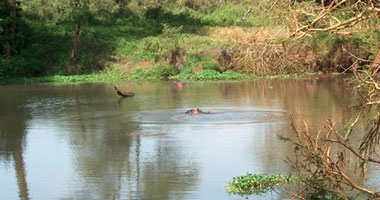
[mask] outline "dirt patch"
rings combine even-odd
[[[143,60],[145,61],[142,61],[136,64],[136,66],[141,67],[139,68],[147,69],[151,67],[152,61],[147,60]]]

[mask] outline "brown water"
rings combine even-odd
[[[182,88],[176,88],[167,82],[136,82],[92,83],[61,85],[45,84],[0,86],[0,199],[8,200],[17,199],[171,199],[246,199],[243,197],[226,194],[225,184],[234,176],[250,173],[288,173],[288,167],[283,161],[288,155],[292,156],[292,146],[277,140],[277,134],[286,135],[292,134],[287,121],[289,116],[307,119],[312,126],[320,126],[326,117],[333,117],[338,123],[345,122],[350,111],[349,106],[352,102],[352,92],[345,87],[341,79],[320,79],[303,80],[260,80],[241,82],[194,83]],[[134,98],[120,100],[113,90],[113,84],[117,84],[120,89],[125,91],[132,90],[137,94]],[[199,108],[213,113],[208,115],[190,116],[183,113],[189,108]],[[279,199],[278,194],[268,194],[261,196],[253,196],[249,199]],[[376,182],[376,176],[371,176],[366,180],[367,185]]]

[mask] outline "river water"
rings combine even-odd
[[[0,86],[0,199],[8,200],[19,199],[36,199],[40,200],[61,199],[216,199],[245,199],[245,197],[227,194],[225,186],[234,176],[255,173],[287,174],[290,170],[284,162],[287,156],[292,156],[292,146],[277,139],[277,135],[288,136],[292,134],[289,124],[289,117],[307,120],[312,127],[322,127],[325,118],[331,117],[340,124],[346,122],[351,111],[350,106],[353,102],[353,92],[345,86],[342,79],[322,78],[311,78],[294,80],[259,80],[239,82],[211,82],[193,83],[184,87],[175,87],[169,82],[122,82],[67,84],[62,85],[48,84],[18,85]],[[122,91],[135,91],[136,97],[121,100],[115,93],[112,85],[117,85]],[[194,116],[186,115],[185,111],[192,108],[199,108],[212,114]],[[261,196],[251,196],[250,199],[279,199],[279,194],[269,193]],[[379,177],[371,176],[364,181],[367,185],[375,182]]]

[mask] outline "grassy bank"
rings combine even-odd
[[[70,59],[76,24],[67,19],[49,20],[37,17],[26,7],[24,21],[27,25],[22,47],[9,59],[0,58],[0,79],[6,82],[21,80],[28,82],[25,78],[34,78],[29,82],[40,81],[55,81],[64,82],[68,81],[121,78],[134,79],[174,79],[195,81],[200,80],[218,80],[245,79],[260,76],[324,72],[340,72],[351,66],[354,61],[343,48],[365,59],[370,58],[371,54],[361,49],[368,43],[380,41],[380,32],[372,26],[361,25],[362,31],[346,36],[335,36],[321,34],[298,41],[284,41],[289,35],[288,29],[290,25],[288,19],[291,15],[287,2],[276,2],[261,0],[257,2],[245,1],[234,1],[214,6],[213,2],[203,1],[169,3],[140,5],[129,3],[118,12],[105,15],[95,14],[90,16],[83,25],[80,35],[80,43],[75,60]],[[247,15],[248,7],[253,14]]]
[[[99,74],[94,74],[72,75],[56,75],[40,77],[19,78],[19,77],[4,79],[0,79],[0,84],[20,84],[39,83],[63,83],[84,82],[92,82],[107,81],[120,80],[127,79],[127,77],[120,75],[107,74],[103,74],[97,73]]]
[[[55,75],[39,77],[16,77],[4,79],[0,79],[0,85],[13,84],[20,84],[43,83],[66,83],[89,82],[109,82],[117,80],[140,81],[155,81],[159,80],[174,81],[190,82],[201,81],[222,81],[245,80],[252,80],[260,78],[267,79],[282,79],[313,78],[318,78],[322,73],[297,73],[287,74],[267,75],[263,76],[251,75],[240,74],[235,72],[229,71],[222,73],[216,71],[210,70],[206,70],[199,74],[181,74],[173,76],[166,78],[162,76],[155,74],[151,74],[150,70],[147,71],[139,72],[131,76],[123,75],[118,75],[106,73],[97,73],[77,75]],[[340,74],[332,74],[332,76],[336,76]]]

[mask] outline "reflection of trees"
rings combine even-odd
[[[118,98],[115,94],[111,84],[90,84],[55,86],[45,86],[44,91],[37,95],[43,100],[50,99],[47,103],[42,103],[41,107],[33,107],[38,113],[40,118],[48,118],[54,121],[58,129],[71,130],[68,134],[74,157],[75,165],[79,175],[78,190],[73,195],[73,199],[169,199],[176,195],[175,199],[185,199],[183,191],[187,191],[197,183],[198,175],[198,169],[195,164],[187,161],[177,144],[172,144],[170,139],[162,138],[146,137],[134,134],[140,130],[139,124],[135,122],[132,116],[140,110],[176,108],[183,105],[206,107],[207,106],[224,106],[245,107],[254,106],[262,108],[284,108],[291,114],[300,114],[310,121],[322,120],[327,117],[332,117],[337,121],[345,121],[344,117],[348,111],[346,106],[352,97],[340,84],[336,84],[337,80],[314,80],[258,80],[246,82],[199,83],[195,83],[181,90],[171,88],[166,84],[144,84],[137,86],[136,83],[117,85],[123,90],[136,92],[136,97],[123,100],[117,105]],[[15,88],[1,87],[0,92],[1,113],[0,120],[0,144],[1,158],[15,161],[15,168],[18,181],[20,198],[27,199],[28,195],[23,158],[25,124],[29,117],[24,107],[26,94],[19,85],[16,92],[11,92]],[[285,145],[278,148],[280,152],[273,151],[273,146],[278,144],[273,132],[281,131],[288,133],[286,124],[279,129],[274,125],[264,130],[260,141],[262,145],[254,147],[270,152],[267,157],[273,158],[284,157],[287,152],[291,152],[291,148]],[[263,157],[263,169],[273,169],[273,160]],[[59,113],[58,120],[51,117]],[[50,101],[52,107],[44,108]],[[146,141],[151,141],[147,146]]]
[[[25,170],[23,153],[24,145],[26,122],[28,119],[28,115],[24,107],[25,99],[25,94],[23,91],[17,92],[13,92],[16,88],[15,86],[9,86],[0,88],[0,103],[1,107],[0,124],[0,160],[9,160],[12,158],[14,162],[14,166],[18,185],[20,199],[29,199],[27,182],[26,179],[26,174]],[[22,90],[22,88],[17,86],[17,90]]]
[[[347,107],[352,99],[350,91],[343,87],[342,79],[317,79],[299,80],[295,79],[277,80],[267,80],[263,79],[250,82],[232,83],[225,83],[220,85],[220,93],[225,98],[235,98],[239,99],[238,103],[246,105],[265,107],[277,107],[285,109],[296,118],[299,114],[304,118],[314,122],[330,117],[334,118],[336,121],[343,122],[348,111]]]
[[[143,192],[141,199],[171,199],[171,195],[175,194],[174,199],[185,199],[185,195],[182,191],[186,191],[188,187],[194,187],[197,182],[197,167],[192,164],[178,158],[184,158],[180,154],[179,150],[174,148],[172,144],[171,146],[168,141],[162,141],[157,144],[156,152],[155,157],[152,161],[145,164],[142,176],[143,182],[144,190],[139,192]],[[179,194],[174,193],[179,191]]]
[[[232,99],[236,106],[252,106],[262,108],[275,108],[286,109],[289,115],[291,115],[296,126],[301,128],[303,124],[302,120],[307,120],[310,129],[317,130],[322,129],[326,118],[333,118],[337,123],[344,124],[349,120],[344,117],[350,116],[350,111],[349,107],[353,100],[352,92],[344,87],[342,79],[323,79],[316,79],[298,80],[294,79],[278,80],[256,80],[247,82],[231,83],[221,83],[219,86],[219,95],[226,99]],[[273,158],[275,157],[282,162],[289,155],[293,155],[293,147],[288,143],[282,142],[277,140],[274,134],[279,134],[286,137],[292,137],[293,130],[285,124],[282,126],[274,126],[268,125],[265,127],[273,129],[269,131],[260,130],[268,133],[264,137],[255,139],[262,141],[258,143],[255,142],[254,147],[266,152],[264,157],[260,160],[267,171],[270,170],[276,161],[267,159],[269,157]]]
[[[133,116],[138,108],[139,103],[133,99],[129,99],[117,102],[117,96],[111,103],[99,102],[99,104],[89,106],[88,103],[92,97],[87,95],[83,88],[78,92],[71,92],[75,100],[75,106],[68,110],[69,114],[74,117],[65,122],[62,126],[71,126],[66,128],[76,131],[69,134],[70,140],[75,157],[75,163],[82,183],[74,195],[73,199],[124,199],[126,194],[128,199],[141,199],[147,195],[159,199],[168,199],[155,197],[167,197],[175,191],[195,184],[196,171],[193,166],[185,166],[181,161],[180,151],[172,149],[165,144],[156,140],[158,147],[150,153],[154,160],[148,158],[149,162],[141,154],[144,138],[138,134],[141,126],[133,120]],[[189,171],[183,172],[180,169],[185,167],[193,169]],[[94,109],[96,109],[97,117],[93,116]],[[97,94],[104,93],[97,88]],[[174,156],[169,160],[167,156]],[[181,183],[180,180],[186,180]]]
[[[73,99],[73,105],[64,110],[65,115],[72,116],[63,123],[58,123],[60,128],[73,130],[68,135],[75,157],[75,163],[80,177],[83,178],[83,183],[73,194],[75,199],[120,199],[123,175],[131,173],[131,162],[130,157],[132,153],[131,148],[134,141],[129,133],[134,132],[139,128],[138,124],[126,123],[124,117],[119,113],[115,113],[115,109],[120,109],[123,105],[124,101],[117,102],[117,96],[113,99],[106,99],[107,96],[113,95],[112,87],[109,88],[104,85],[88,84],[82,85],[74,85],[66,89],[67,97]]]

